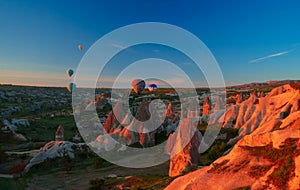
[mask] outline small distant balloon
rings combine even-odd
[[[67,69],[66,72],[69,77],[71,77],[74,73],[75,72],[71,69]]]
[[[72,82],[68,84],[67,87],[68,91],[71,92],[75,90],[76,88],[76,87],[75,83],[72,83]]]
[[[78,45],[78,49],[81,51],[83,48],[83,46],[82,45]]]
[[[155,84],[150,84],[148,87],[148,89],[150,92],[158,90],[157,89],[157,85]]]
[[[139,94],[144,90],[145,86],[145,81],[141,79],[137,79],[133,80],[131,84],[133,89],[136,94]]]

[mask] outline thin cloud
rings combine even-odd
[[[125,49],[127,47],[125,45],[114,43],[110,44],[114,47],[121,49]]]
[[[285,51],[277,53],[262,57],[249,61],[249,63],[254,63],[261,62],[261,61],[275,57],[277,57],[285,55],[291,52],[291,50],[289,51]]]
[[[124,50],[132,52],[138,52],[133,49],[129,47],[131,46],[128,47],[127,45],[126,45],[119,42],[112,42],[110,45],[121,50]]]

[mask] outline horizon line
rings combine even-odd
[[[62,86],[58,85],[57,86],[53,85],[33,84],[22,84],[4,83],[0,83],[0,86],[15,86],[28,87],[32,87],[49,88],[66,88],[66,86]],[[256,81],[247,83],[243,83],[232,85],[226,85],[225,88],[230,88],[244,85],[248,85],[254,83],[263,83],[285,81],[300,81],[300,79],[284,79],[282,80],[276,80],[260,81]],[[94,89],[113,89],[110,87],[98,87]],[[208,86],[204,87],[205,86],[199,86],[195,88],[209,88]],[[92,88],[94,87],[79,87],[78,88],[82,89],[89,88],[87,89]],[[161,87],[161,89],[172,89],[169,87]],[[219,88],[224,88],[222,87],[211,87],[212,89]],[[179,87],[181,89],[189,89],[191,88]],[[114,88],[117,89],[129,89],[127,88]]]

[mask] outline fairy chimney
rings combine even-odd
[[[168,106],[166,112],[166,117],[172,117],[173,112],[172,111],[172,105],[169,101]]]
[[[209,98],[210,97],[206,97],[203,104],[203,115],[207,115],[211,114],[211,102]]]
[[[239,93],[237,96],[236,100],[236,104],[238,104],[242,102],[243,101],[243,97],[242,93]]]
[[[58,141],[64,141],[64,130],[63,126],[59,125],[58,125],[55,136],[55,140]]]

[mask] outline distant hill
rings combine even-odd
[[[300,82],[300,80],[272,80],[274,81],[260,82],[254,82],[247,84],[238,85],[234,86],[229,86],[226,88],[230,88],[243,89],[248,88],[263,87],[267,87],[269,86],[274,87],[281,86],[287,84],[294,84]]]

